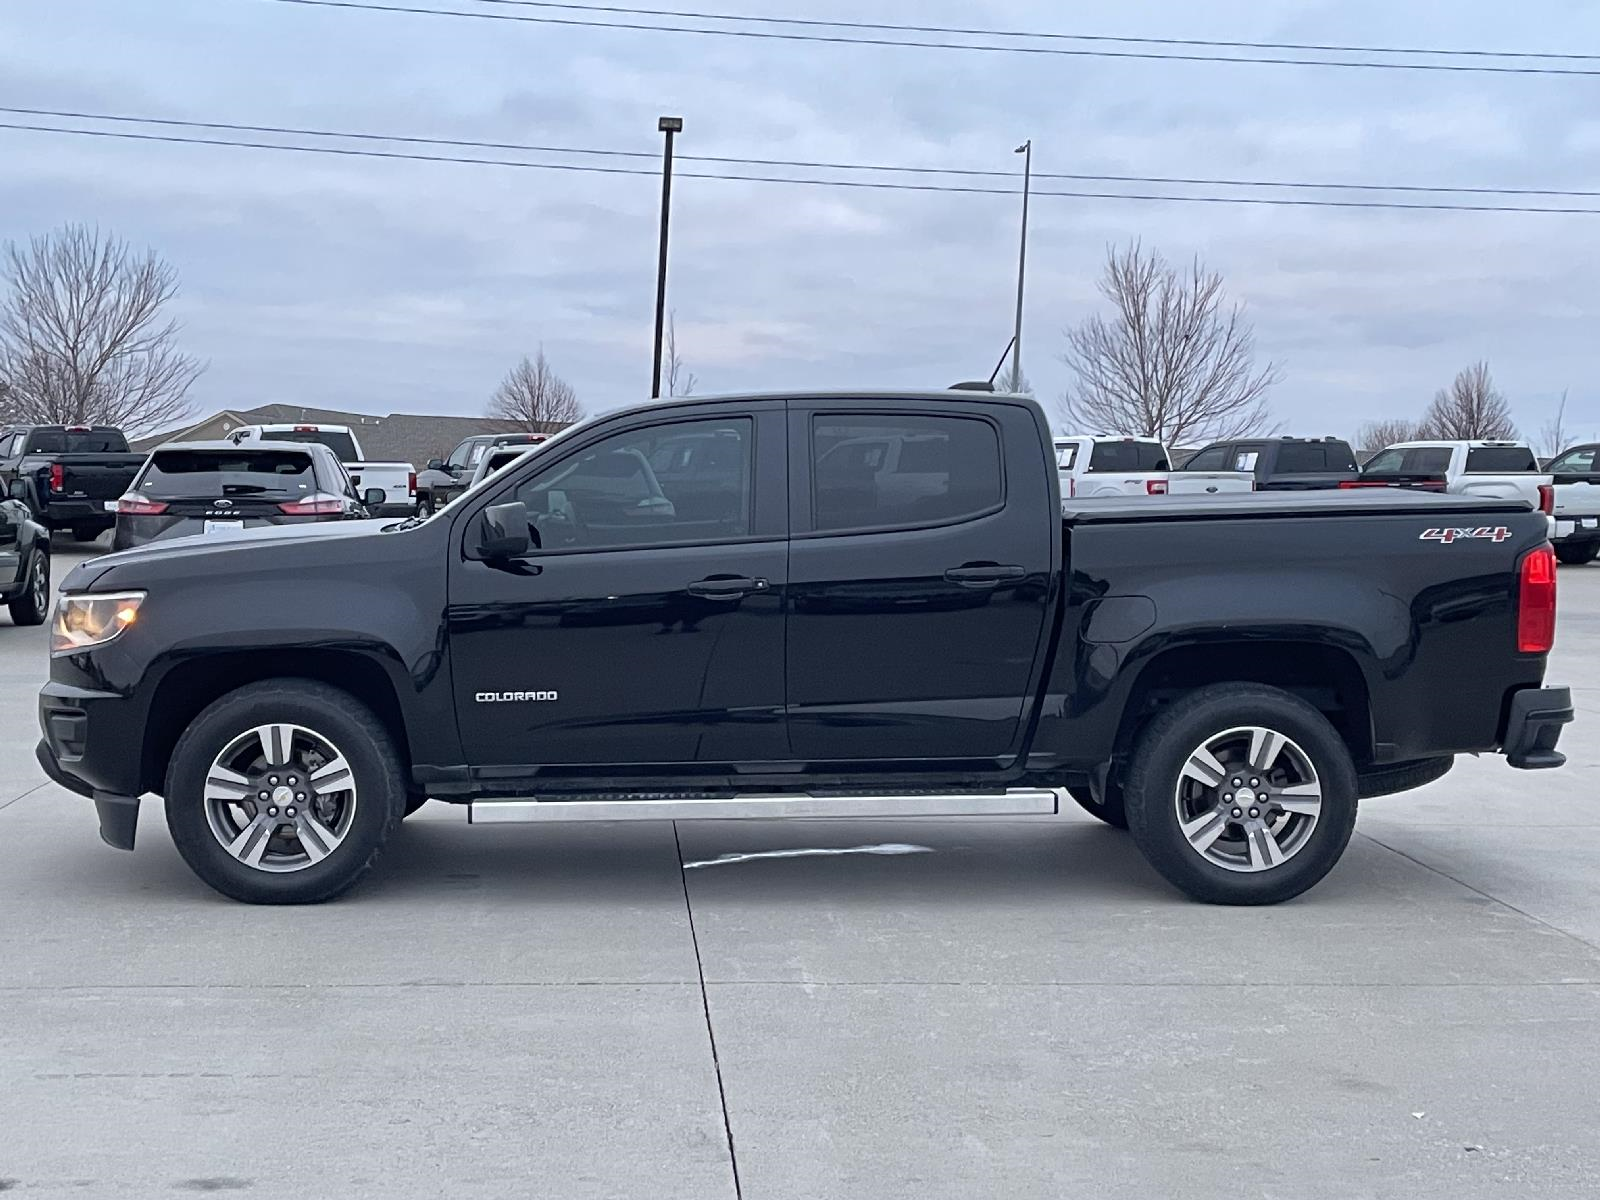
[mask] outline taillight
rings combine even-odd
[[[64,465],[60,463],[52,463],[49,469],[49,487],[52,492],[65,492]]]
[[[1531,551],[1522,558],[1519,570],[1518,627],[1518,651],[1524,653],[1547,654],[1553,645],[1556,611],[1556,557],[1552,547],[1546,544]]]
[[[336,496],[315,495],[301,500],[279,503],[278,508],[287,515],[338,515],[344,512],[344,502]]]
[[[417,474],[413,471],[408,474],[408,491],[411,497],[415,497],[417,486]]]
[[[1548,515],[1553,515],[1555,494],[1553,484],[1543,484],[1538,487],[1539,501],[1539,512]]]
[[[120,498],[117,505],[117,515],[158,515],[163,513],[170,507],[166,502],[153,501],[135,493],[129,493]]]
[[[1146,481],[1146,490],[1148,495],[1163,495],[1168,494],[1169,486],[1169,481],[1164,479],[1157,480],[1152,479]]]
[[[1074,477],[1068,477],[1068,492],[1069,498],[1075,497],[1076,491],[1076,482]]]

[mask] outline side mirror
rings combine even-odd
[[[378,488],[367,488],[362,494],[362,501],[365,506],[373,508],[383,505],[387,499],[387,495],[384,489]]]
[[[429,459],[426,469],[432,471],[441,471],[445,470],[445,464],[443,459],[436,457]]]
[[[478,549],[481,556],[489,560],[515,558],[526,554],[532,546],[529,530],[529,515],[525,503],[513,501],[488,507],[481,518]]]

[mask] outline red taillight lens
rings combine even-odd
[[[1548,653],[1553,645],[1556,611],[1556,558],[1553,548],[1547,544],[1527,553],[1521,561],[1519,571],[1518,624],[1518,650],[1523,653],[1538,654]]]
[[[343,501],[336,497],[328,496],[312,496],[302,500],[279,503],[278,507],[282,513],[290,515],[340,515],[344,510]]]
[[[129,493],[120,498],[117,507],[117,515],[158,515],[164,513],[169,507],[168,503],[149,500],[137,494]]]
[[[1068,493],[1069,497],[1075,497],[1076,491],[1076,483],[1075,478],[1069,477],[1068,482]]]
[[[55,492],[65,492],[64,464],[52,463],[49,470],[49,488]]]
[[[1547,515],[1553,515],[1555,494],[1553,485],[1545,484],[1539,486],[1539,511]]]
[[[1169,483],[1167,480],[1153,480],[1147,480],[1146,489],[1148,495],[1164,495],[1168,493]]]
[[[408,492],[414,499],[417,489],[417,474],[413,471],[408,474]]]

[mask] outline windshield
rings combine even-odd
[[[292,451],[233,449],[227,450],[168,450],[155,453],[132,489],[148,497],[166,499],[245,495],[299,496],[316,490],[313,463],[310,454]]]
[[[30,433],[25,453],[63,454],[88,453],[127,453],[128,447],[124,434],[115,429],[39,429]]]
[[[265,430],[261,436],[261,441],[322,444],[330,448],[341,463],[359,462],[359,452],[351,434],[345,431],[315,429]]]

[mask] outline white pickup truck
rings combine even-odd
[[[1421,440],[1395,444],[1379,452],[1363,466],[1360,479],[1343,483],[1341,487],[1391,486],[1486,498],[1523,499],[1548,516],[1555,508],[1551,475],[1540,468],[1536,454],[1526,442],[1506,440]]]
[[[1588,443],[1568,448],[1549,463],[1547,468],[1553,480],[1556,530],[1553,540],[1557,555],[1561,562],[1571,565],[1581,565],[1600,557],[1600,443]]]
[[[1172,472],[1168,450],[1154,438],[1095,435],[1072,435],[1053,439],[1063,500],[1114,496],[1248,492],[1255,489],[1254,475],[1250,472],[1220,471]]]
[[[300,423],[244,425],[228,435],[228,439],[238,445],[248,441],[308,442],[324,444],[332,449],[349,474],[358,496],[371,489],[381,489],[388,498],[372,512],[374,516],[408,516],[414,512],[416,505],[416,473],[412,464],[400,461],[382,462],[366,462],[359,443],[350,427],[342,425]]]

